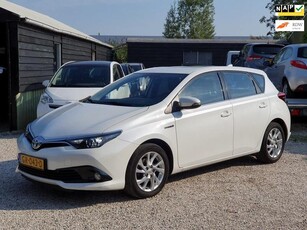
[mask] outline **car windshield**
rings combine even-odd
[[[89,103],[106,104],[123,106],[140,107],[150,106],[160,102],[170,94],[173,90],[188,74],[157,73],[133,73],[127,77],[123,78],[108,86],[103,89],[94,95],[85,102]]]
[[[256,45],[253,47],[253,51],[256,53],[261,54],[274,54],[274,55],[278,53],[283,47],[282,46],[274,45]]]
[[[66,65],[61,68],[56,74],[52,80],[50,86],[53,87],[103,87],[110,84],[110,69],[109,65]]]

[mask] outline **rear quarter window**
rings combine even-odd
[[[301,47],[299,48],[298,49],[298,55],[296,55],[300,58],[307,58],[307,47]]]
[[[253,77],[257,85],[261,91],[263,93],[265,89],[265,80],[263,75],[255,74],[253,74]]]

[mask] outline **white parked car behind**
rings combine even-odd
[[[117,62],[103,61],[80,61],[78,62],[70,62],[64,65],[58,70],[50,81],[44,81],[43,84],[46,88],[43,94],[41,95],[39,103],[37,107],[37,118],[65,104],[77,101],[94,94],[107,85],[123,77],[124,75],[122,68]]]
[[[260,161],[267,163],[273,163],[279,160],[282,155],[285,143],[290,135],[290,114],[284,99],[284,93],[279,93],[263,71],[249,68],[225,67],[162,67],[148,69],[133,73],[104,88],[86,101],[68,104],[32,122],[18,140],[19,151],[17,172],[32,180],[74,190],[123,190],[134,197],[145,198],[157,194],[163,187],[169,175],[187,170],[246,155],[255,154]]]

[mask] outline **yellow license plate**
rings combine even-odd
[[[44,159],[34,157],[25,155],[24,154],[20,154],[19,160],[22,165],[23,163],[23,165],[31,167],[36,169],[43,170],[45,169]]]

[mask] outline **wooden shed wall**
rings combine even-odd
[[[54,52],[53,48],[54,44],[54,39],[55,35],[50,32],[40,30],[36,28],[29,27],[23,26],[19,26],[18,31],[19,60],[19,92],[29,91],[34,89],[41,88],[41,82],[47,79],[50,79],[54,72]]]
[[[85,40],[70,36],[56,33],[36,27],[27,25],[19,25],[18,31],[19,51],[19,92],[29,91],[35,89],[41,88],[42,81],[50,79],[56,71],[55,64],[55,57],[54,48],[55,44],[61,44],[61,50],[62,64],[71,61],[75,61],[92,60],[92,52],[96,52],[96,60],[111,60],[112,56],[112,52],[111,48]]]

